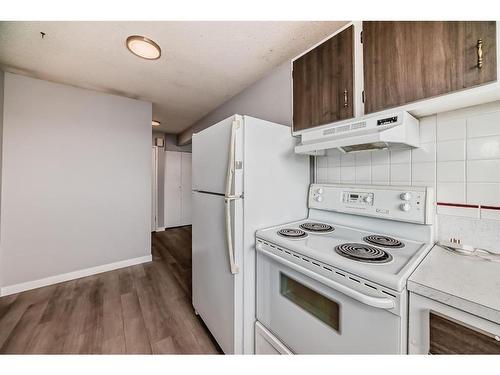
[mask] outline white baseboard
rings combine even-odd
[[[157,228],[156,228],[155,232],[158,232],[165,231],[166,228],[164,227],[159,227]]]
[[[152,255],[124,260],[107,264],[71,272],[59,275],[52,276],[41,279],[3,287],[0,290],[0,296],[4,296],[42,287],[93,275],[118,269],[152,261]]]

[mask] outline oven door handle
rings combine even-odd
[[[395,307],[394,301],[389,298],[377,297],[369,296],[348,287],[342,284],[329,279],[321,275],[306,268],[300,266],[290,261],[269,252],[263,249],[261,244],[257,244],[256,249],[264,255],[272,259],[277,262],[305,275],[346,295],[362,303],[376,308],[387,309],[391,309]]]

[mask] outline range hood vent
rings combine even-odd
[[[357,122],[350,124],[343,125],[331,128],[323,131],[323,135],[341,134],[342,133],[353,130],[366,128],[367,125],[365,120],[360,122]]]
[[[338,149],[345,153],[368,151],[383,149],[395,149],[414,148],[419,147],[419,135],[418,120],[406,112],[395,112],[372,116],[367,116],[359,119],[346,121],[329,126],[316,129],[301,134],[301,143],[295,147],[295,152],[301,154],[320,155],[324,154],[327,149]]]

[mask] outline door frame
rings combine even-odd
[[[151,180],[151,232],[156,232],[158,229],[158,199],[157,201],[158,193],[158,146],[152,146],[152,153],[151,157],[152,157],[151,161],[152,165]]]

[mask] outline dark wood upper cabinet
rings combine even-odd
[[[354,28],[350,26],[299,58],[293,62],[293,126],[294,132],[353,117],[353,80],[354,58],[353,38]]]
[[[492,21],[470,21],[465,23],[465,87],[469,87],[497,80],[497,64],[496,41],[496,22]],[[478,70],[478,42],[481,41],[481,48],[483,56],[482,67]]]
[[[487,21],[469,22],[437,22],[365,21],[363,25],[363,49],[365,113],[370,113],[474,86],[496,80],[496,23]],[[482,66],[479,68],[479,50],[482,50]]]

